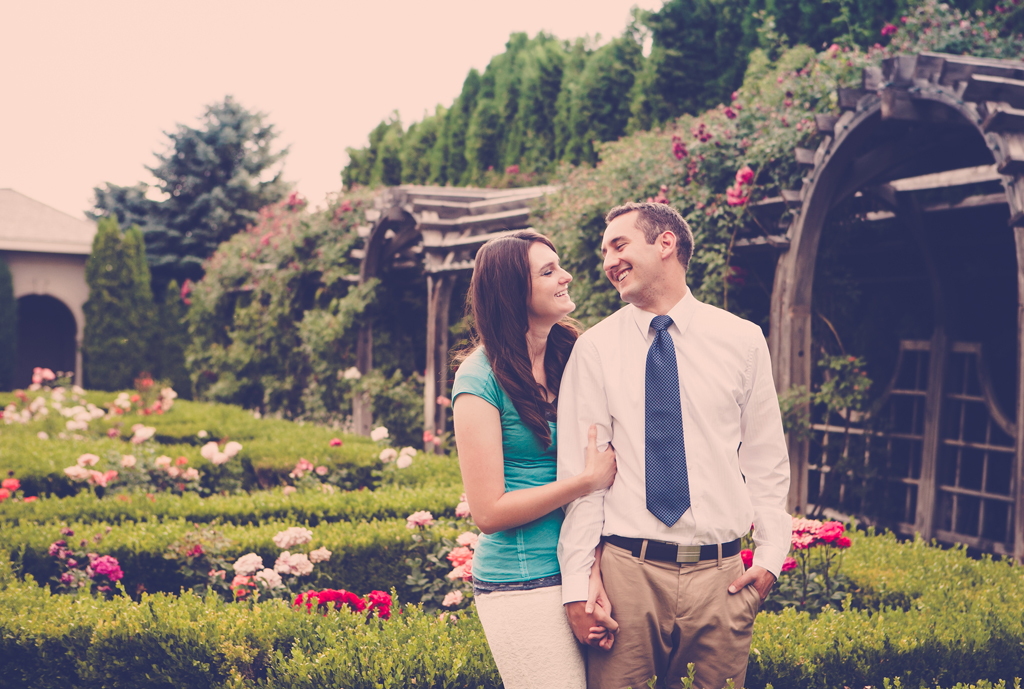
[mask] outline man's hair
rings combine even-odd
[[[663,203],[645,203],[631,202],[611,208],[605,219],[606,225],[619,216],[632,212],[637,212],[636,227],[642,231],[648,244],[654,244],[660,234],[666,231],[672,232],[677,237],[677,259],[686,270],[694,250],[694,241],[692,232],[687,222],[675,208]]]

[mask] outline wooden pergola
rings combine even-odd
[[[898,218],[913,235],[923,258],[932,295],[934,331],[930,339],[901,341],[896,373],[871,413],[889,421],[872,425],[869,418],[814,419],[812,441],[791,439],[792,472],[791,510],[813,508],[837,456],[847,457],[858,446],[867,465],[897,446],[911,448],[909,465],[886,464],[898,530],[1024,559],[1024,260],[1024,62],[926,53],[888,58],[880,69],[864,69],[862,88],[839,90],[840,116],[817,116],[820,145],[814,150],[796,149],[796,161],[809,167],[802,187],[753,205],[753,210],[780,229],[752,233],[735,241],[737,250],[778,252],[771,302],[769,342],[778,391],[812,384],[812,297],[820,240],[830,212],[853,198],[871,199],[876,209],[862,219],[867,222]],[[929,231],[936,214],[1007,205],[1017,260],[1016,409],[1003,410],[996,398],[980,343],[952,341],[948,334],[942,276],[932,256]],[[989,183],[989,191],[939,202],[942,190],[979,188]],[[964,418],[985,419],[977,422],[977,437],[965,435]],[[907,410],[916,421],[901,426],[903,410]],[[973,484],[963,477],[982,476]],[[937,475],[941,455],[944,475]]]
[[[371,225],[360,230],[366,238],[364,247],[352,253],[360,262],[359,284],[378,276],[388,264],[398,267],[421,265],[426,275],[427,305],[427,344],[424,395],[424,431],[444,432],[446,425],[445,407],[437,402],[439,396],[447,393],[449,378],[449,317],[452,291],[458,274],[473,271],[476,251],[487,241],[529,226],[531,205],[554,188],[545,186],[511,189],[456,188],[407,185],[387,189],[375,198],[373,210],[366,214]],[[357,349],[357,367],[363,374],[373,367],[372,326],[367,322],[359,331]],[[356,398],[353,411],[355,431],[368,435],[372,419],[368,400]]]

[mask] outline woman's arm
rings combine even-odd
[[[590,492],[611,486],[615,473],[614,450],[610,447],[601,453],[596,450],[596,428],[591,428],[586,467],[581,474],[544,485],[510,492],[505,492],[500,414],[495,407],[475,395],[464,393],[457,397],[453,406],[456,442],[463,481],[473,519],[483,533],[489,534],[523,525],[539,518]]]

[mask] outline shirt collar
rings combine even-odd
[[[672,317],[673,323],[669,330],[675,329],[681,337],[684,334],[695,312],[698,303],[688,286],[686,292],[682,299],[671,308],[666,315]],[[652,320],[657,314],[632,306],[633,318],[644,341],[650,341],[653,337],[650,332]]]

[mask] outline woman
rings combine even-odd
[[[560,267],[551,240],[529,229],[487,242],[478,252],[469,297],[478,338],[477,347],[464,358],[456,374],[452,393],[456,442],[469,507],[482,533],[473,559],[474,591],[477,610],[505,687],[586,687],[584,661],[563,609],[556,548],[563,516],[562,506],[583,495],[610,486],[615,476],[614,450],[596,450],[596,428],[592,428],[584,473],[556,481],[556,401],[561,375],[580,330],[567,316],[576,308],[567,293],[572,276]],[[604,599],[599,570],[594,566],[591,597]],[[590,639],[603,638],[607,648],[613,639],[608,629],[593,627]]]

